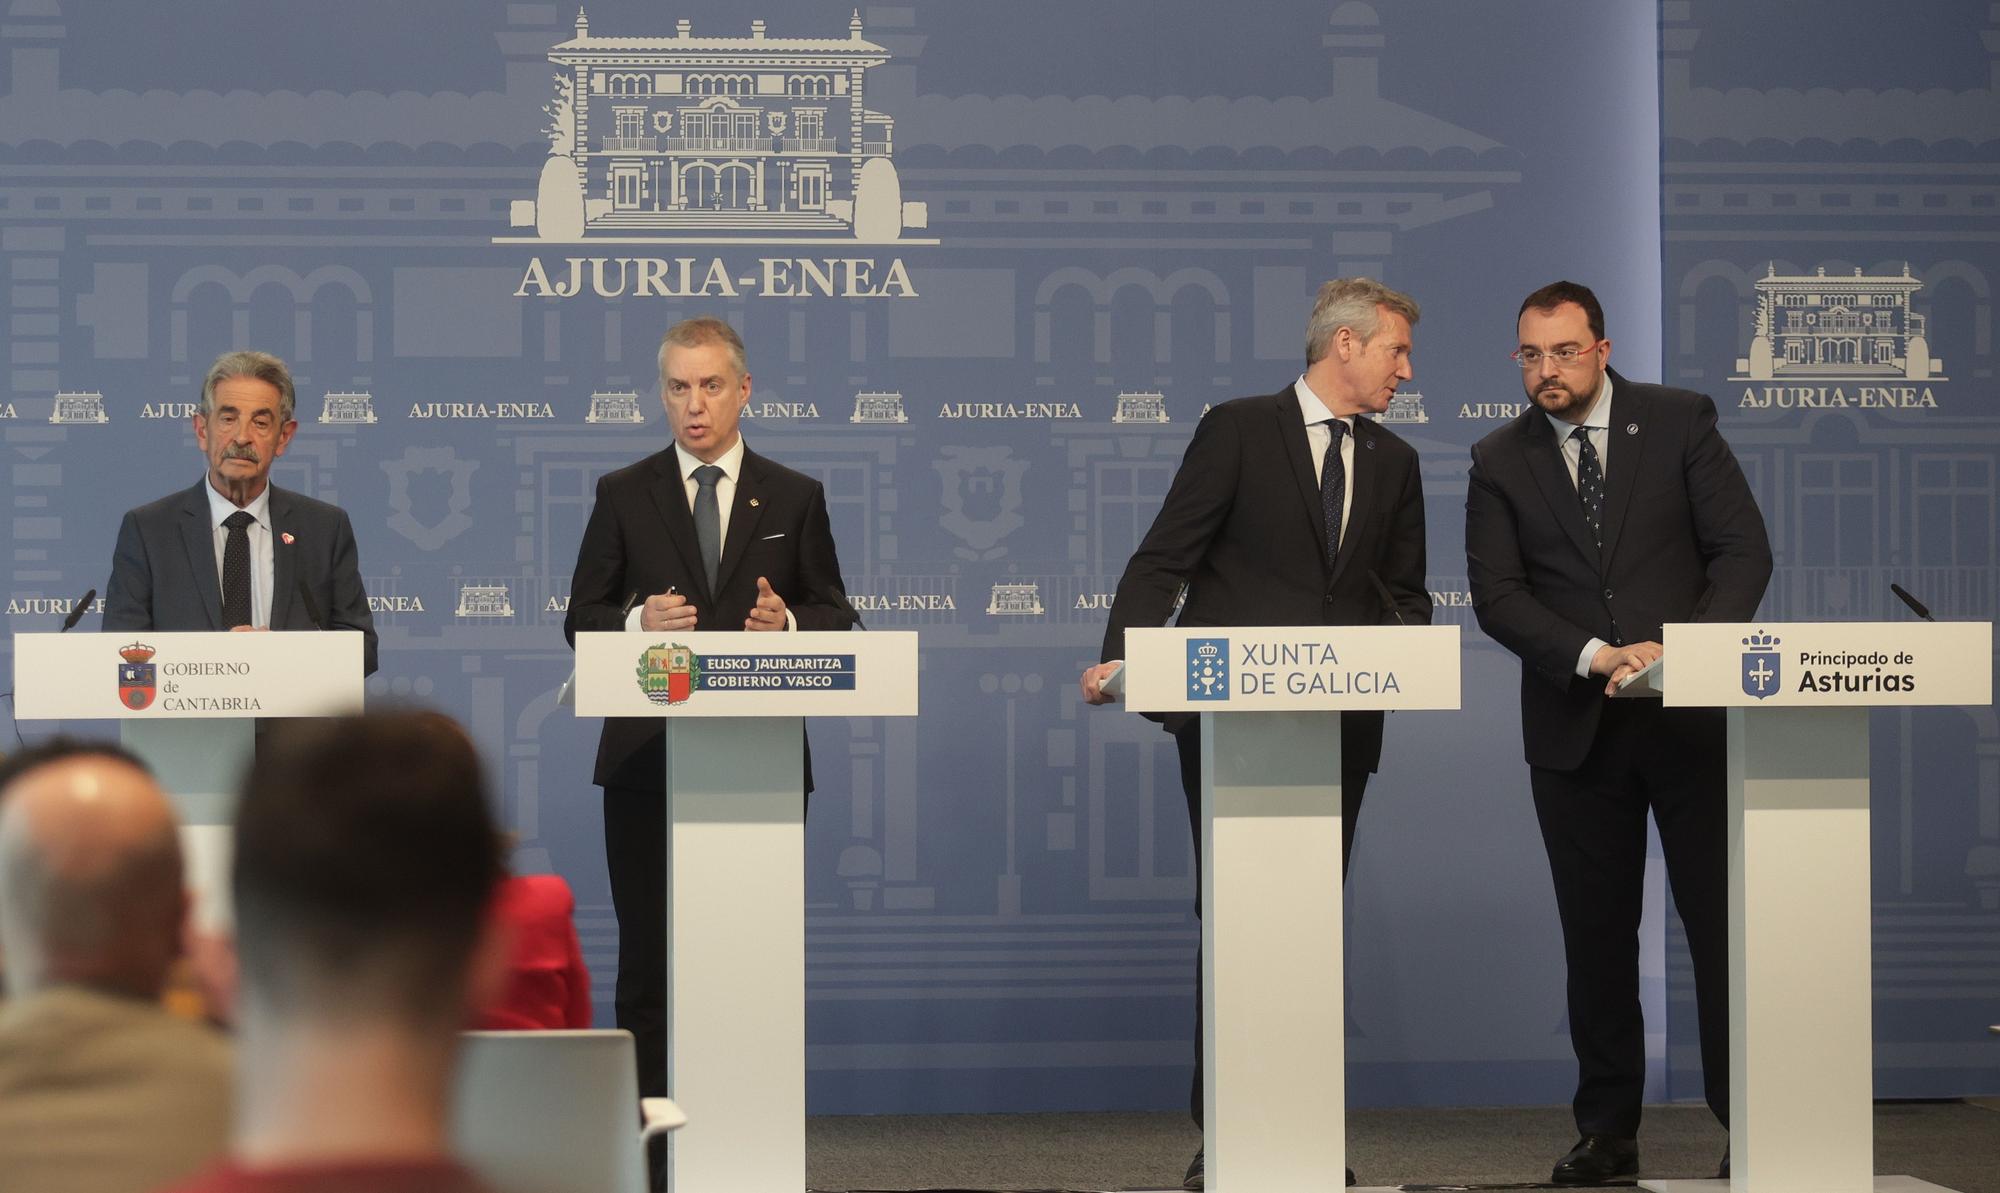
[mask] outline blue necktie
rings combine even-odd
[[[724,473],[718,466],[710,464],[699,467],[692,474],[698,485],[693,511],[699,549],[705,573],[709,594],[713,598],[718,579],[721,539],[719,508],[716,485]]]
[[[1345,490],[1345,472],[1340,450],[1342,439],[1347,429],[1342,421],[1337,418],[1324,421],[1331,434],[1321,467],[1320,488],[1327,535],[1326,544],[1329,564],[1337,557],[1342,529],[1342,512]]]

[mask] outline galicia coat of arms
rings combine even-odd
[[[1745,694],[1761,700],[1778,693],[1780,681],[1780,657],[1777,648],[1782,640],[1761,631],[1742,640],[1746,649],[1741,658],[1742,689]]]
[[[656,644],[643,651],[636,668],[637,682],[648,700],[659,705],[678,705],[687,701],[698,684],[701,673],[700,658],[689,648],[680,644]]]
[[[1225,700],[1229,698],[1228,639],[1191,639],[1186,642],[1188,677],[1188,700]]]
[[[118,670],[118,689],[121,702],[128,708],[135,711],[147,709],[156,697],[156,667],[150,660],[154,657],[155,649],[148,645],[135,642],[119,649],[122,661]]]

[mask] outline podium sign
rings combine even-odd
[[[1460,702],[1460,631],[1458,626],[1399,626],[1243,627],[1130,628],[1126,634],[1126,704],[1135,712],[1321,711],[1351,709],[1456,709]]]
[[[14,641],[16,703],[20,719],[168,720],[324,716],[359,710],[363,701],[363,635],[357,631],[324,632],[244,632],[19,634]]]
[[[1668,707],[1848,707],[1984,705],[1992,702],[1992,624],[1987,622],[1929,623],[1925,622],[1745,623],[1670,624],[1663,629],[1664,664],[1673,674],[1663,696]]]
[[[1218,1193],[1282,1193],[1337,1188],[1345,1163],[1345,1064],[1342,922],[1341,715],[1347,709],[1456,709],[1460,695],[1458,626],[1326,627],[1133,628],[1126,633],[1125,702],[1137,712],[1201,712],[1202,974],[1206,1186]]]
[[[798,716],[914,716],[917,712],[917,635],[912,632],[806,632],[786,633],[621,631],[580,633],[576,636],[577,714],[587,716],[702,718]]]
[[[1874,707],[1991,705],[1992,627],[1987,623],[1759,623],[1667,625],[1663,632],[1664,701],[1668,706],[1725,708],[1727,718],[1731,1179],[1735,1193],[1862,1193],[1937,1189],[1911,1178],[1874,1176],[1870,850],[1870,710]],[[1711,1182],[1642,1181],[1643,1188],[1682,1193]]]

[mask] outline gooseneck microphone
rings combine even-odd
[[[296,593],[304,607],[315,629],[323,631],[327,628],[319,607],[313,597],[305,578],[302,576],[297,579]]]
[[[1407,625],[1391,593],[1376,571],[1370,569],[1367,573],[1367,577],[1386,610],[1393,616],[1399,625]]]
[[[1925,621],[1936,622],[1934,618],[1926,606],[1895,582],[1891,582],[1889,586],[1891,590],[1912,612]]]
[[[67,632],[77,624],[89,609],[91,604],[97,596],[97,591],[93,586],[77,601],[65,618],[59,632]]]

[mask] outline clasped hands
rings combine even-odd
[[[699,611],[685,596],[671,590],[647,597],[641,608],[640,629],[650,632],[673,631],[693,631]],[[788,626],[786,602],[771,587],[766,577],[759,576],[757,581],[758,595],[740,629],[747,631],[785,631]]]
[[[1603,645],[1594,655],[1590,666],[1593,674],[1607,677],[1606,696],[1615,695],[1621,682],[1626,678],[1650,665],[1662,657],[1664,647],[1658,642],[1646,641],[1623,646]]]

